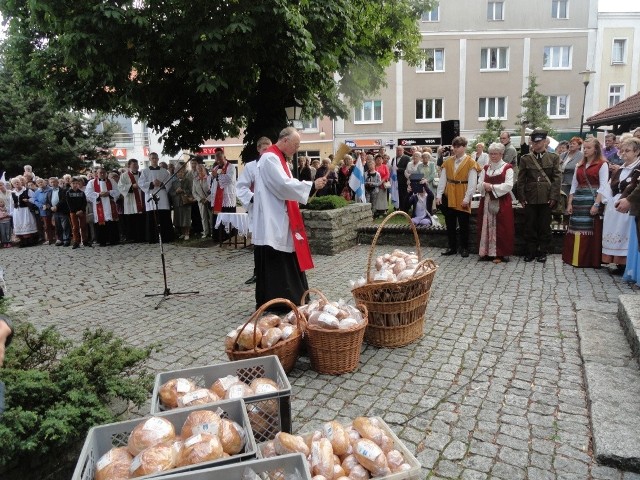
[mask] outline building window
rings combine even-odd
[[[625,85],[609,85],[609,102],[608,106],[611,107],[615,105],[624,99],[624,95]]]
[[[361,108],[355,110],[354,123],[382,123],[382,100],[368,100],[364,101]]]
[[[544,52],[544,60],[543,67],[546,69],[570,69],[572,61],[571,54],[571,46],[552,46],[550,47],[545,47]]]
[[[497,48],[485,48],[481,49],[481,70],[508,70],[508,48],[504,47],[499,47]]]
[[[479,114],[478,116],[480,120],[485,120],[491,118],[496,118],[506,120],[506,97],[483,97],[479,99]]]
[[[626,45],[627,39],[614,39],[612,49],[612,64],[622,64],[626,63]]]
[[[552,18],[557,19],[568,19],[568,0],[552,0]]]
[[[303,130],[307,133],[317,132],[318,130],[318,119],[316,116],[316,118],[308,120],[303,120],[302,123],[302,130]]]
[[[427,49],[423,49],[424,57],[421,62],[416,68],[416,72],[420,73],[423,72],[444,72],[444,48],[428,48]]]
[[[551,118],[564,118],[568,116],[568,95],[553,95],[547,97],[547,115]]]
[[[424,22],[439,22],[439,5],[432,10],[428,12],[424,12],[421,16],[421,21]]]
[[[500,21],[504,20],[504,1],[489,1],[487,9],[487,19],[490,21]]]
[[[443,120],[443,99],[437,98],[439,99],[416,99],[416,121],[422,121]]]

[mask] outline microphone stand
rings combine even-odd
[[[169,296],[174,295],[198,294],[199,291],[172,292],[168,286],[164,248],[160,220],[158,214],[159,193],[162,188],[166,188],[167,184],[184,168],[185,168],[188,162],[186,162],[176,170],[174,172],[166,181],[162,182],[155,192],[156,193],[151,193],[151,198],[147,202],[153,201],[155,205],[154,214],[154,220],[157,229],[161,260],[164,285],[164,291],[161,293],[149,294],[145,294],[145,297],[162,296],[162,298],[154,308],[156,310],[159,308],[163,301],[167,300]]]

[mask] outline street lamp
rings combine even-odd
[[[580,125],[580,131],[579,135],[581,139],[583,137],[584,115],[586,102],[586,98],[587,88],[590,82],[590,75],[597,72],[588,69],[579,73],[583,76],[584,91],[583,102],[581,118]]]
[[[302,114],[302,105],[297,99],[293,98],[292,105],[285,107],[287,119],[290,125],[297,129],[302,129],[303,125],[301,120]]]

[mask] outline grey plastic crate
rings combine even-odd
[[[376,477],[376,480],[417,480],[421,479],[421,464],[391,429],[387,423],[380,417],[368,417],[371,418],[375,418],[379,423],[382,430],[393,439],[395,448],[403,455],[405,462],[411,466],[411,470],[395,473],[381,477]],[[262,450],[266,442],[262,442],[258,447],[258,457],[262,459]],[[300,434],[296,434],[304,437],[312,432],[307,432]],[[345,428],[351,425],[349,424],[344,424]],[[271,458],[281,458],[281,456]]]
[[[311,480],[310,472],[308,467],[308,463],[302,454],[297,453],[266,459],[251,460],[236,464],[189,472],[173,474],[163,477],[164,480],[242,480],[244,472],[248,468],[257,474],[263,480],[288,480],[292,479],[301,480]]]
[[[218,379],[229,375],[238,376],[240,380],[248,384],[256,378],[267,378],[272,380],[279,386],[279,391],[270,393],[250,396],[244,398],[247,408],[251,409],[256,407],[260,410],[259,421],[252,424],[256,441],[260,443],[274,438],[277,433],[281,431],[291,433],[291,386],[278,357],[274,355],[201,367],[197,367],[160,373],[156,377],[151,403],[150,412],[154,414],[163,411],[174,411],[178,409],[166,410],[160,403],[158,393],[161,385],[172,379],[179,378],[188,378],[195,382],[198,386],[208,388]]]
[[[220,401],[213,405],[197,406],[153,415],[137,419],[90,428],[71,480],[93,480],[95,476],[96,464],[100,457],[114,447],[126,446],[131,432],[138,424],[153,416],[160,417],[170,421],[174,426],[178,435],[187,417],[192,411],[209,410],[220,413],[222,418],[227,418],[236,422],[244,428],[247,433],[246,443],[243,452],[223,459],[182,467],[152,475],[137,478],[148,478],[156,476],[170,474],[238,462],[249,459],[254,459],[257,454],[257,446],[255,442],[246,410],[246,405],[242,399]]]

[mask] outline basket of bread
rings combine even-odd
[[[229,360],[241,360],[272,355],[277,355],[285,372],[289,373],[295,366],[298,357],[306,321],[304,316],[292,302],[283,298],[279,298],[268,301],[264,304],[242,325],[228,333],[225,342],[225,349]],[[269,308],[279,305],[281,310],[282,303],[292,311],[283,317],[268,312]]]
[[[314,479],[319,478],[331,479],[346,478],[360,480],[375,478],[394,480],[420,478],[421,468],[420,464],[380,417],[356,417],[350,425],[344,425],[336,421],[325,422],[320,429],[300,435],[293,435],[281,432],[273,440],[260,445],[259,454],[265,459],[293,453],[302,453],[309,463],[309,468]]]
[[[356,303],[365,305],[368,310],[368,324],[366,328],[364,341],[372,345],[382,347],[400,347],[413,342],[423,335],[424,317],[430,295],[431,286],[438,267],[432,259],[422,259],[418,233],[409,216],[401,211],[396,211],[387,216],[381,223],[375,235],[369,251],[366,273],[364,277],[353,283],[352,290]],[[416,246],[416,253],[410,253],[398,250],[374,258],[374,252],[379,238],[386,224],[393,216],[405,216],[411,226]]]
[[[353,371],[358,367],[362,343],[367,322],[367,309],[363,304],[356,307],[340,302],[330,302],[318,289],[309,289],[303,296],[300,303],[304,303],[310,293],[316,294],[320,298],[302,305],[299,309],[306,318],[306,324],[305,339],[312,369],[320,373],[336,375]]]

